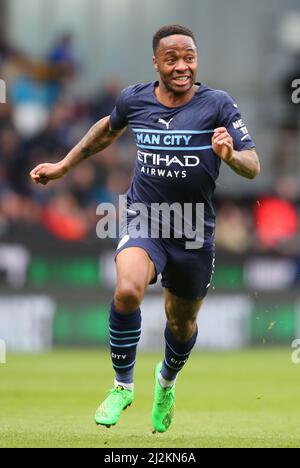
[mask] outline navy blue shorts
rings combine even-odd
[[[138,238],[134,239],[126,235],[120,241],[116,251],[116,256],[123,250],[130,247],[139,247],[145,250],[155,265],[156,273],[156,277],[152,280],[151,284],[156,283],[158,275],[161,273],[162,277],[161,283],[163,287],[168,289],[172,294],[185,299],[194,301],[205,297],[209,288],[214,269],[214,247],[210,248],[193,250],[187,249],[181,244],[171,239]]]

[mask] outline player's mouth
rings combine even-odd
[[[189,84],[191,79],[190,76],[177,76],[172,79],[172,82],[177,86],[186,86],[184,85]]]

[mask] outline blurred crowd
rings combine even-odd
[[[61,159],[81,138],[93,123],[112,111],[116,98],[123,86],[116,76],[99,86],[99,91],[88,99],[73,96],[72,87],[77,78],[79,64],[74,53],[71,35],[65,34],[60,37],[46,56],[41,60],[32,60],[2,41],[0,45],[0,76],[8,85],[8,103],[0,105],[0,238],[12,227],[21,228],[25,225],[41,227],[57,237],[71,241],[79,241],[95,235],[95,226],[97,222],[96,207],[101,202],[116,202],[118,195],[126,191],[130,183],[135,155],[133,139],[126,133],[113,145],[76,168],[62,180],[44,186],[34,185],[29,178],[29,172],[37,164],[44,162],[55,162]],[[292,179],[279,177],[272,193],[259,195],[256,199],[240,200],[223,200],[217,197],[217,225],[216,242],[219,247],[228,251],[239,253],[255,250],[278,250],[288,252],[300,251],[298,234],[299,214],[297,204],[298,189]]]
[[[62,180],[43,186],[34,185],[29,178],[29,172],[36,165],[43,162],[58,162],[80,140],[93,123],[111,112],[122,85],[117,78],[113,78],[100,86],[100,91],[89,99],[74,98],[72,94],[72,86],[77,74],[77,65],[72,49],[72,41],[70,35],[63,35],[57,42],[44,60],[34,61],[26,57],[5,44],[0,46],[0,55],[1,75],[8,85],[8,103],[0,105],[0,232],[4,233],[10,225],[35,224],[42,226],[55,235],[68,240],[80,240],[95,232],[96,216],[96,205],[102,202],[114,202],[119,194],[126,191],[130,183],[134,156],[131,139],[126,134],[116,143],[76,168]]]
[[[224,200],[218,200],[217,207],[217,214],[216,243],[217,247],[229,252],[239,254],[250,252],[262,253],[269,252],[287,255],[299,255],[300,251],[300,235],[299,231],[300,213],[300,206],[297,200],[296,195],[298,187],[295,186],[295,179],[287,177],[281,177],[274,188],[274,192],[270,194],[260,195],[254,199]]]

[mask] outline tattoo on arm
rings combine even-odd
[[[93,155],[101,151],[107,147],[112,143],[118,138],[119,138],[126,129],[126,127],[120,130],[115,131],[110,129],[109,122],[109,117],[105,117],[94,125],[87,133],[83,138],[68,154],[63,161],[64,166],[67,171],[74,167],[82,161],[87,159]]]
[[[91,155],[92,157],[92,152],[90,148],[83,148],[82,151],[83,159],[86,159],[90,157]]]
[[[122,134],[125,130],[125,128],[120,131],[114,131],[110,129],[109,124],[109,118],[105,118],[95,124],[89,131],[80,143],[80,148],[83,159],[86,159],[104,149],[108,146]]]

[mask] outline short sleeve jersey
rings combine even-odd
[[[131,203],[144,203],[149,209],[152,203],[168,203],[193,204],[200,203],[204,204],[204,246],[211,246],[214,241],[215,215],[212,199],[220,169],[221,160],[212,149],[211,140],[214,128],[219,127],[226,127],[233,139],[234,149],[238,151],[250,149],[255,146],[242,118],[235,100],[226,92],[213,89],[198,83],[199,87],[195,94],[189,102],[179,107],[171,108],[160,103],[156,98],[155,91],[158,81],[126,87],[121,93],[109,119],[111,128],[117,130],[129,125],[134,134],[137,154],[134,175],[127,196]]]

